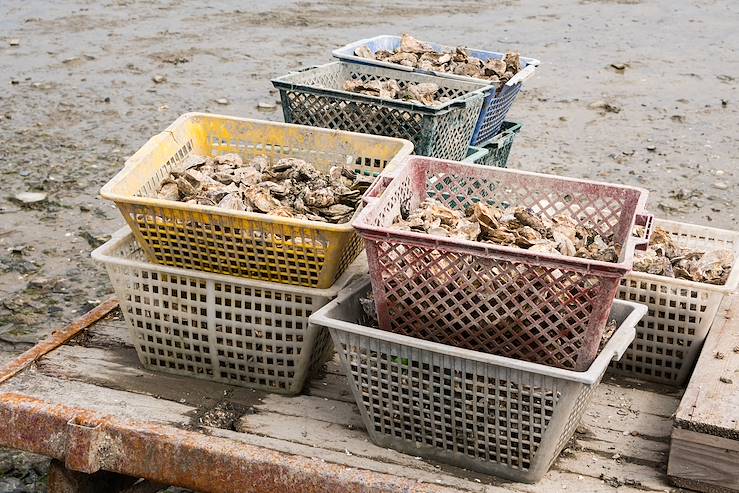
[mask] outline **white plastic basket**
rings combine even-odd
[[[149,369],[286,394],[298,394],[311,372],[319,367],[333,352],[330,337],[322,328],[309,325],[308,316],[328,302],[356,275],[367,272],[366,256],[361,255],[330,289],[314,289],[240,278],[154,264],[148,261],[128,227],[113,234],[112,239],[94,251],[91,257],[105,265],[129,329],[132,343],[143,366]]]
[[[359,303],[359,297],[370,290],[370,279],[357,279],[334,300],[312,315],[311,322],[329,329],[371,441],[380,446],[458,466],[519,481],[534,482],[543,476],[572,435],[595,387],[600,381],[611,359],[618,359],[633,339],[637,322],[647,310],[645,306],[616,300],[610,315],[617,320],[619,327],[586,372],[572,371],[454,347],[367,327],[367,320]]]
[[[637,326],[635,339],[620,361],[612,363],[612,372],[651,381],[680,386],[687,381],[719,307],[725,296],[736,290],[739,283],[739,232],[718,229],[684,223],[655,219],[654,225],[670,233],[680,245],[698,249],[709,249],[726,248],[734,251],[735,261],[726,284],[721,286],[690,281],[633,271],[622,280],[618,293],[618,298],[648,305],[648,313]]]

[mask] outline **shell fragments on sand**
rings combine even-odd
[[[668,232],[661,228],[657,227],[652,234],[647,251],[635,258],[633,266],[634,270],[651,274],[717,285],[725,285],[735,259],[732,250],[720,248],[707,251],[680,246],[679,241]]]
[[[610,237],[604,237],[594,228],[583,225],[570,215],[563,213],[550,218],[522,207],[502,209],[480,202],[465,211],[450,208],[433,199],[426,199],[411,211],[402,211],[390,227],[394,229],[426,233],[432,235],[527,249],[534,252],[571,256],[607,262],[618,262],[620,247],[614,244]]]
[[[497,84],[499,89],[522,69],[519,53],[513,52],[507,52],[502,59],[492,59],[484,61],[470,55],[468,50],[461,46],[447,51],[437,52],[428,44],[418,40],[404,32],[401,37],[400,46],[393,52],[382,50],[375,52],[365,45],[355,49],[355,55],[364,58],[398,64],[423,70],[450,73],[488,80],[493,84]]]
[[[310,163],[301,159],[287,158],[271,161],[265,156],[257,156],[245,163],[239,154],[225,154],[212,157],[189,155],[162,181],[155,195],[159,199],[184,202],[191,204],[215,206],[226,210],[256,212],[278,216],[332,223],[345,223],[350,220],[359,204],[363,194],[372,182],[372,178],[356,174],[353,170],[343,166],[332,166],[327,173],[319,171]]]

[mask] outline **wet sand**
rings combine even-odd
[[[525,123],[511,153],[510,167],[640,186],[650,189],[650,208],[657,216],[736,230],[739,148],[736,135],[739,122],[739,32],[739,4],[728,0],[703,2],[637,1],[562,1],[555,7],[534,6],[529,2],[412,2],[396,3],[359,2],[264,1],[253,7],[235,1],[197,2],[54,2],[6,0],[0,5],[0,260],[0,363],[28,347],[33,341],[81,313],[112,291],[105,273],[88,258],[92,248],[124,223],[114,207],[97,196],[99,189],[146,140],[186,111],[206,111],[281,121],[281,111],[258,112],[257,103],[278,101],[269,79],[302,66],[330,62],[330,49],[360,38],[407,31],[422,39],[504,51],[515,50],[544,62],[514,105],[508,118]],[[23,191],[45,192],[48,199],[33,206],[20,205],[10,198]],[[592,107],[603,101],[620,109],[616,113]]]

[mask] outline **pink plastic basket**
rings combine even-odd
[[[378,181],[365,198],[367,205],[352,223],[365,241],[380,327],[385,330],[430,341],[578,371],[587,369],[595,357],[620,279],[631,269],[635,247],[645,240],[630,236],[635,221],[646,222],[643,210],[648,192],[644,189],[412,156],[390,176]],[[453,208],[466,208],[481,200],[500,207],[524,206],[550,217],[567,210],[582,223],[598,228],[602,234],[613,234],[616,243],[622,246],[618,262],[610,263],[572,257],[534,253],[525,250],[470,241],[445,238],[388,228],[403,208],[411,210],[429,196]]]

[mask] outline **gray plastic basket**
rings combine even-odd
[[[534,73],[535,69],[540,63],[537,59],[522,56],[520,60],[524,68],[498,91],[490,91],[486,97],[472,140],[472,145],[481,146],[486,141],[492,139],[502,128],[503,121],[521,89],[524,81]],[[400,46],[401,37],[392,35],[380,35],[372,38],[360,40],[346,45],[333,51],[333,55],[339,59],[361,64],[386,67],[398,70],[426,73],[459,80],[487,82],[483,79],[479,79],[446,72],[428,71],[399,64],[365,58],[356,55],[355,50],[361,46],[367,46],[373,53],[379,50],[393,51]],[[470,55],[483,61],[504,58],[505,53],[475,49],[466,49]],[[424,41],[436,51],[454,51],[455,47]]]
[[[402,137],[413,142],[416,154],[426,156],[457,160],[465,158],[485,96],[493,88],[489,84],[458,80],[345,62],[334,62],[324,65],[308,68],[274,79],[273,84],[280,92],[285,122],[393,137]],[[401,87],[411,83],[433,82],[439,86],[444,95],[450,97],[450,101],[433,106],[429,106],[398,100],[393,100],[353,93],[343,90],[344,82],[348,80],[385,80],[396,79]]]
[[[94,251],[91,257],[105,265],[129,329],[130,337],[142,365],[148,369],[285,394],[299,393],[309,375],[334,353],[328,332],[307,322],[309,315],[332,299],[352,278],[367,271],[366,258],[362,254],[330,289],[315,289],[240,278],[149,263],[128,227],[115,232],[112,239]]]
[[[636,324],[647,310],[643,305],[621,301],[615,301],[610,314],[620,326],[585,372],[578,372],[457,348],[367,327],[367,320],[359,303],[359,297],[370,290],[370,279],[357,279],[335,299],[310,317],[310,322],[329,328],[367,431],[373,443],[406,453],[518,481],[535,482],[544,475],[573,434],[594,390],[612,359],[619,359],[634,337]]]
[[[725,285],[714,285],[633,271],[622,280],[618,292],[618,298],[646,304],[649,312],[638,324],[634,341],[620,361],[611,364],[614,373],[675,386],[682,386],[687,382],[719,307],[726,296],[737,290],[739,283],[739,232],[724,230],[686,223],[655,219],[654,226],[665,230],[681,245],[692,248],[709,250],[725,248],[734,251],[734,264]]]

